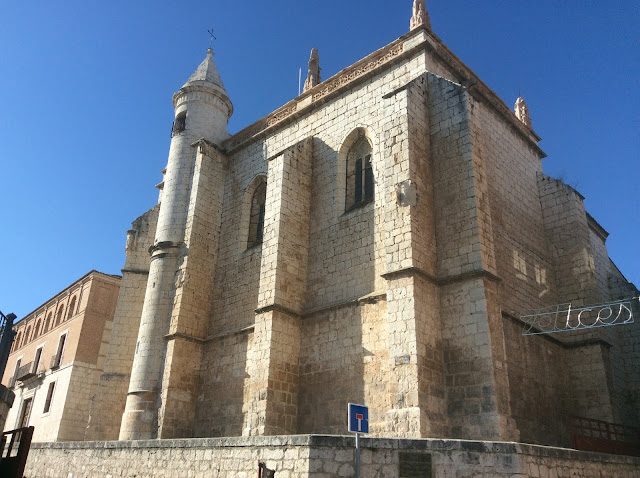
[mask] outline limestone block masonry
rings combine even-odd
[[[159,204],[135,221],[128,235],[125,267],[112,336],[86,436],[94,440],[136,440],[234,436],[248,438],[272,435],[343,434],[347,402],[369,405],[372,437],[430,438],[511,441],[569,447],[568,414],[640,426],[638,325],[544,336],[523,336],[520,311],[570,302],[584,306],[639,295],[608,257],[605,230],[586,212],[582,195],[565,184],[544,174],[539,136],[432,32],[425,2],[415,0],[410,32],[335,74],[233,136],[225,131],[233,109],[210,51],[187,82],[173,95],[173,132]],[[520,448],[507,476],[550,476],[546,471],[525,471]],[[310,461],[308,473],[349,475],[347,460],[335,459],[346,466],[341,470]]]
[[[220,197],[221,185],[215,183],[215,178],[221,178],[221,171],[206,171],[211,167],[203,156],[210,156],[202,145],[196,146],[197,141],[220,142],[225,136],[227,122],[232,113],[232,107],[218,74],[212,57],[213,53],[209,50],[206,58],[187,82],[173,97],[176,117],[165,176],[162,196],[151,254],[149,273],[124,414],[120,434],[120,439],[145,439],[158,437],[158,428],[164,425],[158,414],[158,409],[169,419],[177,419],[177,415],[167,409],[172,400],[181,400],[169,391],[170,369],[165,369],[166,348],[173,350],[176,342],[164,343],[171,324],[179,320],[182,295],[178,290],[186,279],[188,285],[204,278],[203,283],[211,282],[214,257],[206,254],[216,249],[215,244],[204,244],[204,250],[197,248],[199,241],[215,241],[214,237],[201,237],[202,231],[193,229],[209,226],[218,229],[214,213],[214,224],[207,224],[200,211],[204,205],[220,213],[221,205],[216,205],[215,199]],[[205,262],[200,273],[188,271],[190,254],[197,256],[200,251]],[[190,434],[193,425],[191,419],[186,431],[178,420],[167,436],[184,433]],[[204,304],[198,304],[204,309],[203,320],[210,312],[206,299]],[[213,154],[213,161],[221,161],[217,154]],[[182,124],[180,131],[176,127],[179,120]],[[195,314],[192,309],[181,313]],[[194,250],[189,248],[193,240]]]
[[[124,478],[157,478],[162,477],[183,478],[247,478],[257,476],[259,462],[265,463],[280,478],[329,478],[354,476],[354,437],[300,435],[293,436],[145,441],[133,442],[88,442],[32,445],[25,473],[25,478],[107,478],[117,476]],[[430,439],[426,440],[365,439],[361,441],[361,477],[366,478],[410,478],[414,477],[439,478],[457,477],[462,478],[490,477],[495,478],[592,478],[600,475],[609,478],[636,478],[640,476],[640,459],[513,443]]]

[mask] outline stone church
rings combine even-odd
[[[371,435],[382,437],[437,437],[512,441],[567,446],[569,415],[638,426],[640,405],[640,328],[635,324],[527,336],[521,311],[571,303],[573,308],[637,297],[638,292],[609,259],[605,243],[608,234],[586,211],[579,191],[543,173],[543,157],[524,99],[518,98],[514,112],[433,33],[424,0],[415,0],[408,33],[323,82],[318,51],[313,50],[303,94],[233,136],[225,130],[234,109],[209,49],[202,63],[172,98],[175,109],[171,143],[157,205],[135,220],[127,233],[126,256],[108,356],[92,405],[86,439],[97,440],[308,434],[345,434],[347,402],[369,406]]]

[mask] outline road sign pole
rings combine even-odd
[[[369,410],[367,406],[348,403],[348,431],[355,434],[355,474],[356,478],[360,478],[360,434],[369,433]]]
[[[355,463],[356,475],[355,473],[356,478],[360,478],[360,434],[356,432],[355,439],[356,448],[355,457]]]

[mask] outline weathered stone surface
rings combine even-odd
[[[173,96],[180,127],[173,137],[159,205],[132,231],[127,244],[127,263],[146,273],[137,279],[126,273],[101,391],[89,437],[115,438],[109,419],[124,410],[123,383],[129,381],[129,402],[120,431],[121,438],[329,433],[343,433],[348,401],[370,406],[372,436],[386,436],[513,440],[564,446],[569,444],[566,422],[569,412],[638,425],[638,328],[570,334],[556,337],[522,337],[518,311],[572,301],[585,304],[638,294],[607,258],[606,233],[586,212],[579,193],[542,173],[542,152],[521,103],[517,116],[430,31],[425,2],[415,0],[412,31],[320,84],[317,53],[311,55],[308,87],[299,97],[229,138],[224,130],[231,110],[209,54],[193,81]],[[316,474],[350,474],[349,468],[317,463]],[[267,185],[263,204],[253,204],[254,193]],[[264,224],[261,235],[248,235],[255,224]],[[515,465],[506,460],[505,473]]]
[[[211,476],[222,477],[256,476],[260,462],[276,472],[275,477],[304,478],[319,477],[354,476],[354,437],[303,436],[173,440],[127,442],[97,442],[34,444],[30,452],[25,473],[27,477],[67,478],[74,476],[89,476],[93,478],[124,477],[143,477],[180,476],[202,478]],[[361,440],[361,477],[407,478],[419,476],[474,478],[480,476],[504,478],[522,477],[589,478],[596,476],[623,478],[637,477],[640,473],[640,458],[578,452],[566,449],[498,442],[471,442],[452,440],[407,440],[366,438]]]

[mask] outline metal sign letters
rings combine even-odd
[[[540,309],[528,310],[520,314],[520,318],[526,325],[522,335],[532,335],[574,331],[608,326],[629,324],[634,322],[634,308],[640,305],[640,298],[636,297],[631,299],[623,300],[601,305],[573,308],[571,303],[558,305]]]

